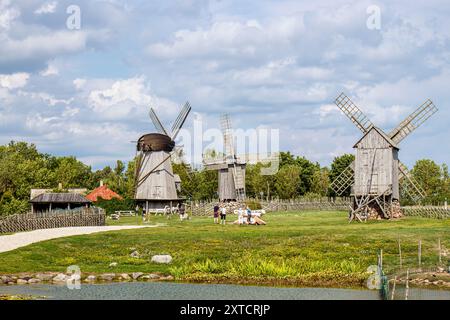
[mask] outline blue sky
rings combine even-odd
[[[0,0],[0,144],[14,139],[35,143],[41,151],[57,155],[74,155],[95,168],[114,163],[116,159],[128,160],[135,155],[133,140],[154,129],[148,117],[149,106],[153,106],[168,128],[186,99],[190,101],[194,111],[205,119],[207,127],[218,127],[218,116],[223,112],[230,113],[235,128],[271,128],[280,130],[280,148],[328,166],[335,156],[350,152],[361,134],[332,102],[342,90],[352,98],[376,125],[389,131],[429,97],[440,111],[401,143],[400,159],[409,166],[420,158],[431,158],[440,163],[450,163],[449,141],[450,59],[450,4],[446,1],[425,1],[421,4],[404,1],[391,1],[387,4],[375,1],[232,1],[224,0],[202,1],[126,1]],[[66,27],[67,7],[74,4],[81,8],[81,30],[70,30]],[[367,8],[374,4],[381,9],[380,29],[369,29],[366,24],[368,17]],[[186,129],[192,129],[192,116],[186,123]]]

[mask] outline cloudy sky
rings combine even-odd
[[[141,135],[154,130],[148,116],[149,106],[153,106],[168,128],[187,99],[194,110],[186,124],[186,129],[192,130],[194,117],[202,117],[205,127],[218,127],[220,113],[230,113],[235,128],[278,129],[280,134],[280,148],[328,165],[335,156],[352,151],[352,145],[361,136],[357,128],[332,104],[336,96],[344,90],[376,125],[389,131],[429,97],[441,110],[401,143],[400,158],[410,167],[417,159],[431,158],[440,163],[450,163],[449,141],[450,61],[450,4],[444,0],[428,1],[418,4],[407,1],[390,1],[388,5],[373,1],[240,1],[226,0],[130,1],[0,0],[0,144],[15,140],[34,142],[41,151],[57,155],[74,155],[95,168],[114,163],[116,159],[128,160],[136,154],[133,142]],[[73,30],[67,26],[68,6],[78,5],[81,12],[81,28]],[[368,28],[367,23],[371,21],[374,5],[380,9],[380,28]]]

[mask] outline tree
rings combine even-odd
[[[445,193],[446,178],[445,176],[449,174],[445,172],[446,167],[442,168],[432,160],[428,159],[417,160],[411,172],[413,176],[424,190],[426,194],[425,202],[432,203],[444,201]]]
[[[282,199],[290,199],[294,198],[298,195],[297,188],[300,182],[300,168],[295,165],[285,165],[277,172],[276,177],[275,188],[278,196]]]
[[[354,155],[350,154],[344,154],[344,155],[337,157],[335,157],[331,165],[331,170],[329,174],[329,178],[330,182],[332,182],[351,164],[355,159]],[[349,196],[350,194],[350,187],[341,195],[344,196]],[[335,195],[334,191],[330,190],[330,195],[336,196]]]
[[[329,179],[329,169],[325,167],[314,171],[312,178],[311,188],[311,192],[312,192],[321,196],[326,196],[328,192],[330,182]]]

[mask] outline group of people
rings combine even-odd
[[[186,212],[186,208],[184,203],[178,203],[177,206],[172,208],[168,205],[165,206],[164,209],[159,209],[156,211],[156,215],[161,214],[165,216],[169,219],[170,219],[173,213],[178,213],[179,217],[181,221],[186,220],[190,219],[189,218]],[[149,216],[150,212],[146,212],[145,207],[142,214],[144,223],[149,221]]]
[[[226,224],[226,221],[227,209],[224,203],[222,203],[214,206],[214,223],[217,224],[219,223],[219,215],[220,217],[220,224]]]
[[[240,224],[253,225],[265,225],[267,222],[263,221],[257,213],[252,213],[252,210],[247,206],[245,210],[241,207],[237,210],[238,220],[234,221],[233,224],[237,224],[242,225]],[[227,207],[225,203],[221,203],[214,206],[214,223],[219,225],[219,216],[220,218],[220,224],[226,225]]]

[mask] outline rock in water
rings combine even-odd
[[[135,272],[131,274],[133,275],[132,276],[133,280],[136,280],[144,274],[141,272]]]
[[[171,262],[172,261],[172,257],[169,255],[154,255],[151,259],[152,262],[159,263],[167,264]]]
[[[41,280],[36,278],[33,278],[27,281],[29,282],[27,283],[32,284],[36,284],[41,282]]]
[[[120,274],[120,276],[122,279],[127,281],[131,279],[131,278],[127,273],[124,273]]]
[[[17,284],[20,285],[26,284],[29,282],[27,280],[23,279],[17,279]]]
[[[61,273],[57,275],[51,280],[56,283],[61,283],[65,282],[68,277],[64,274]]]
[[[41,273],[43,274],[38,274],[37,273],[36,278],[42,281],[51,281],[55,276],[55,274],[47,273]]]
[[[113,273],[105,273],[107,274],[102,274],[100,277],[101,280],[106,281],[110,281],[114,280],[115,276],[115,274]]]

